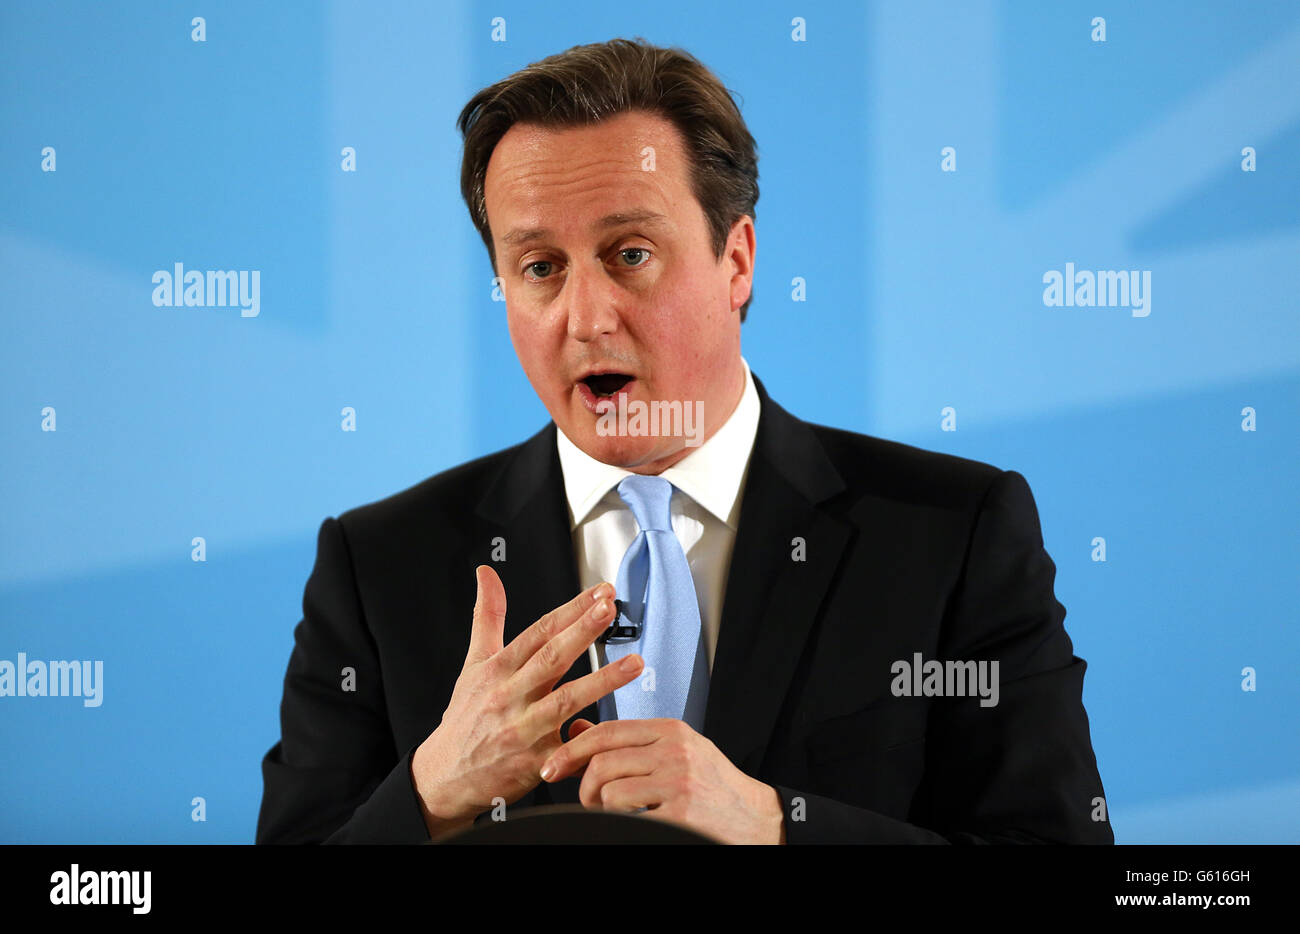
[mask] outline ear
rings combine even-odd
[[[730,232],[726,251],[721,260],[729,263],[731,272],[730,287],[730,303],[733,311],[739,311],[752,294],[752,283],[756,250],[756,234],[752,217],[748,215],[742,215],[733,225]]]

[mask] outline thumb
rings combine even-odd
[[[489,565],[481,565],[476,568],[476,599],[473,614],[469,649],[466,658],[466,662],[482,661],[502,650],[503,646],[506,600],[504,588],[495,571]]]

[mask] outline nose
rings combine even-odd
[[[581,342],[589,342],[603,335],[615,333],[619,324],[619,314],[616,307],[617,299],[615,284],[609,281],[603,266],[598,261],[594,265],[578,264],[568,272],[560,297],[567,320],[567,331],[570,337]]]

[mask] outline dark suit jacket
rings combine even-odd
[[[703,732],[742,771],[775,787],[785,804],[787,842],[1114,842],[1109,823],[1093,821],[1094,799],[1104,796],[1080,695],[1086,664],[1072,652],[1030,489],[1022,475],[985,464],[801,421],[779,407],[756,380],[762,406],[726,591]],[[412,752],[440,722],[467,651],[478,563],[493,564],[507,594],[506,642],[580,590],[553,423],[524,443],[446,471],[394,496],[323,521],[284,684],[281,738],[263,759],[264,795],[255,839],[259,842],[422,842],[429,839],[409,771]],[[985,708],[977,697],[894,697],[892,665],[919,652],[925,660],[999,660],[999,703]],[[578,778],[541,784],[511,808],[577,800]],[[562,681],[589,673],[585,651]],[[344,667],[355,669],[355,691],[341,690]],[[496,538],[506,544],[506,561],[491,561]],[[598,721],[594,704],[580,715]]]

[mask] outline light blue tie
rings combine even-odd
[[[613,663],[633,652],[642,655],[646,666],[638,678],[600,699],[598,708],[601,720],[660,718],[678,718],[702,733],[709,683],[709,671],[697,597],[686,556],[671,527],[670,504],[674,488],[665,478],[632,474],[621,481],[616,489],[637,520],[639,531],[622,560],[615,583],[616,596],[627,613],[616,621],[621,626],[641,624],[643,630],[636,641],[605,644],[607,662]]]

